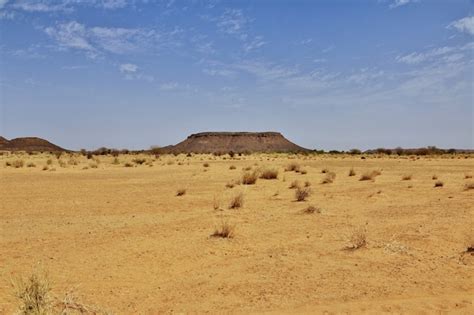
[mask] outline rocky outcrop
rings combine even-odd
[[[169,146],[162,149],[164,152],[173,153],[227,153],[232,151],[236,153],[253,152],[300,152],[309,150],[290,142],[280,132],[203,132],[190,135],[187,139],[173,146]]]
[[[4,137],[0,137],[0,151],[21,151],[34,152],[32,151],[39,152],[49,152],[68,151],[46,140],[40,138],[34,137],[27,137],[17,138],[10,140],[5,139]]]

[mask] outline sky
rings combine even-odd
[[[443,148],[473,148],[474,1],[470,0],[238,0],[162,0],[0,0],[0,135],[5,137],[38,136],[69,149],[94,149],[100,147],[139,149],[178,143],[192,133],[208,131],[279,131],[291,141],[311,149],[338,150],[403,147],[408,148],[434,145]]]

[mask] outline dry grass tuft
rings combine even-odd
[[[145,163],[146,161],[146,159],[144,158],[136,158],[131,161],[138,165],[141,165]]]
[[[236,166],[232,165],[228,168],[231,170],[235,170],[236,168]]]
[[[184,188],[179,188],[177,191],[176,196],[181,196],[185,195],[187,190]]]
[[[336,175],[334,172],[330,172],[326,174],[326,177],[322,180],[322,184],[324,184],[333,183],[334,179],[335,181]]]
[[[124,167],[133,167],[133,164],[129,162],[126,162],[124,165]]]
[[[216,227],[214,231],[211,235],[212,237],[227,238],[233,238],[235,234],[235,227],[227,222],[222,222],[220,226],[221,227]]]
[[[321,213],[321,209],[311,205],[302,210],[302,213],[306,214]]]
[[[375,177],[381,175],[381,172],[376,170],[374,171],[372,171],[363,173],[359,180],[362,181],[371,180],[375,180]]]
[[[351,168],[349,172],[348,176],[355,176],[356,174],[355,170],[352,168]]]
[[[304,187],[305,188],[299,187],[297,187],[295,193],[295,197],[296,201],[300,202],[302,201],[306,201],[306,197],[307,198],[310,196],[311,192],[310,188]]]
[[[289,163],[285,169],[285,171],[290,171],[299,172],[301,167],[297,162],[291,162],[290,165]]]
[[[22,168],[24,165],[24,161],[22,160],[16,160],[12,162],[8,161],[5,162],[5,166],[7,167]]]
[[[434,187],[443,187],[444,185],[445,184],[441,181],[439,180],[435,182]]]
[[[305,181],[304,186],[305,187],[310,187],[311,185],[312,184],[308,181]]]
[[[241,183],[245,185],[251,185],[255,184],[258,178],[258,173],[254,171],[255,172],[247,172],[243,174],[242,178]]]
[[[266,169],[262,171],[260,175],[260,178],[265,179],[277,179],[278,177],[278,170],[274,169]]]
[[[14,293],[19,302],[19,314],[25,314],[45,315],[52,314],[53,308],[53,300],[51,296],[51,287],[50,282],[46,273],[37,271],[25,279],[19,278],[11,281],[14,289]]]
[[[360,228],[353,231],[349,239],[349,244],[343,249],[350,250],[355,250],[366,246],[367,242],[366,237],[366,232],[365,228]]]
[[[470,174],[465,174],[465,177],[463,178],[467,179],[471,179],[473,176]]]
[[[407,180],[411,180],[412,179],[412,175],[410,174],[408,175],[406,175],[402,176],[402,180],[407,181]]]
[[[329,169],[327,168],[325,168],[321,170],[321,174],[322,173],[324,174],[329,173]]]
[[[470,183],[465,184],[465,186],[464,190],[473,190],[474,188],[474,182],[470,182]]]
[[[289,189],[295,189],[301,186],[300,182],[297,180],[295,180],[290,184]]]
[[[206,168],[210,166],[210,164],[206,162],[207,163],[203,163],[203,167],[207,167]]]
[[[438,176],[437,175],[433,175],[432,178],[432,180],[437,180],[438,178]]]
[[[242,192],[240,192],[232,198],[229,207],[229,209],[235,209],[243,207],[244,201],[244,196]]]
[[[35,163],[31,162],[27,163],[27,165],[28,168],[32,168],[36,167]]]

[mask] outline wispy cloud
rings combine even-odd
[[[423,52],[413,52],[409,54],[401,56],[398,56],[394,59],[398,62],[413,65],[419,64],[425,62],[434,60],[439,57],[443,55],[444,60],[450,61],[458,60],[464,56],[462,52],[473,48],[473,43],[469,43],[461,46],[445,46],[436,48]]]
[[[125,73],[136,73],[138,69],[138,66],[134,64],[126,63],[128,64],[121,64],[119,67],[120,72]]]
[[[179,88],[179,84],[175,82],[166,82],[168,83],[163,83],[159,85],[160,90],[164,91],[168,91],[175,90]]]
[[[0,0],[0,10],[3,9],[4,5],[5,6],[9,0]]]
[[[465,32],[469,34],[474,35],[474,16],[468,16],[453,22],[448,25],[448,28],[455,29],[461,32]]]
[[[47,34],[56,41],[61,49],[75,49],[85,52],[90,57],[94,58],[105,53],[123,54],[134,52],[144,52],[157,49],[163,46],[175,44],[180,45],[172,39],[174,32],[166,33],[161,33],[153,29],[131,28],[95,27],[89,27],[75,21],[59,24],[43,29]]]
[[[410,3],[416,2],[418,0],[395,0],[388,6],[392,9],[409,4]]]
[[[129,3],[125,0],[59,0],[17,0],[11,3],[10,8],[16,10],[30,12],[55,12],[60,11],[69,13],[74,11],[76,7],[81,6],[86,6],[100,8],[104,9],[109,10],[117,9],[126,7]],[[10,0],[0,0],[0,9],[5,6],[5,4]]]

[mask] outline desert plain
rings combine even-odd
[[[46,273],[51,284],[51,295],[57,302],[73,291],[75,302],[99,313],[125,314],[212,313],[294,314],[387,313],[450,314],[473,314],[474,278],[474,188],[474,156],[457,154],[440,156],[334,155],[255,154],[230,157],[226,155],[145,155],[94,156],[90,159],[83,155],[63,153],[59,158],[54,155],[16,153],[0,155],[0,314],[13,314],[21,304],[12,285],[18,278],[27,277],[39,268]],[[277,171],[277,179],[258,178],[254,184],[240,184],[244,173],[260,176],[266,170]],[[212,236],[226,224],[231,237]],[[296,201],[297,187],[309,194],[303,201]],[[231,209],[230,204],[236,196],[241,196],[241,204]],[[362,181],[361,175],[376,174]]]

